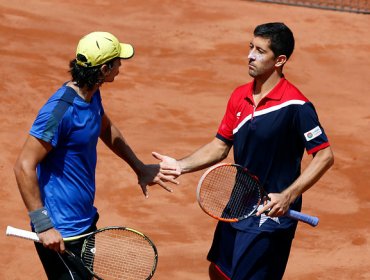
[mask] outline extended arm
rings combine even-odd
[[[224,142],[218,139],[219,138],[214,138],[213,140],[195,151],[189,155],[179,160],[153,152],[153,156],[161,161],[160,165],[161,167],[161,173],[169,175],[176,175],[175,172],[179,174],[189,173],[203,169],[221,161],[226,158],[231,148],[231,147]]]
[[[138,177],[138,182],[141,187],[143,192],[146,197],[148,197],[147,186],[156,183],[168,191],[173,191],[168,187],[167,187],[164,181],[169,181],[176,184],[178,183],[173,179],[165,176],[159,173],[159,165],[146,165],[140,160],[138,158],[126,141],[121,133],[115,125],[114,125],[105,113],[102,119],[102,125],[100,137],[103,142],[118,156],[124,160],[134,171]]]

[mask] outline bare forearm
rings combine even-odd
[[[137,174],[141,168],[142,168],[143,164],[137,157],[136,155],[117,128],[112,124],[101,134],[101,138],[106,145],[118,156],[124,160]]]
[[[134,152],[123,138],[118,138],[114,141],[113,145],[113,149],[114,153],[127,162],[127,164],[136,172],[134,173],[139,173],[139,172],[143,165],[144,165],[142,161],[140,161]]]
[[[221,161],[227,157],[229,150],[230,152],[230,147],[220,140],[216,138],[209,143],[203,146],[187,157],[183,158],[178,161],[181,168],[181,173],[187,173],[192,172],[206,168],[212,165]]]
[[[332,151],[330,147],[322,150],[318,152],[307,167],[300,176],[290,187],[286,189],[283,193],[288,195],[291,203],[300,195],[306,191],[314,185],[334,163],[334,157]]]

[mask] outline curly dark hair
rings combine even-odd
[[[94,86],[103,82],[103,76],[100,68],[101,68],[102,65],[97,66],[93,67],[85,67],[78,64],[76,59],[74,59],[70,61],[69,66],[69,73],[71,73],[72,79],[72,81],[76,83],[78,87],[82,88],[86,86],[89,90],[93,89]],[[105,64],[111,69],[113,66],[114,61],[120,58],[115,58],[107,62],[103,64]]]

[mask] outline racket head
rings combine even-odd
[[[144,234],[136,230],[125,227],[108,227],[96,231],[85,239],[81,253],[81,257],[87,269],[99,278],[106,280],[112,280],[121,279],[134,280],[151,279],[156,269],[158,260],[158,254],[155,244]]]
[[[263,191],[256,177],[250,174],[247,169],[237,164],[225,163],[220,163],[209,168],[202,176],[199,181],[197,189],[197,200],[202,210],[210,216],[218,220],[228,222],[237,222],[250,216],[255,213],[262,200],[263,195]]]

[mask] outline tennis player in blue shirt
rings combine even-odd
[[[210,279],[255,280],[281,280],[285,270],[297,224],[297,221],[283,216],[289,208],[300,211],[302,203],[302,194],[314,185],[325,172],[332,166],[334,159],[327,136],[320,123],[313,104],[293,85],[283,76],[283,68],[294,50],[294,38],[290,29],[284,23],[266,23],[256,27],[250,44],[249,59],[249,74],[254,80],[235,89],[229,100],[224,117],[213,140],[186,157],[179,160],[156,153],[152,154],[161,161],[162,170],[170,167],[182,174],[199,170],[208,167],[225,159],[233,146],[234,162],[245,167],[258,178],[268,193],[269,202],[258,211],[257,215],[236,223],[219,222],[216,228],[212,245],[207,258],[211,263],[209,270]],[[314,158],[301,173],[301,162],[304,150]],[[168,170],[165,174],[177,176],[175,172]]]
[[[76,56],[70,63],[71,80],[62,85],[50,98],[40,110],[32,126],[28,137],[18,158],[14,169],[19,189],[29,213],[33,230],[37,233],[42,243],[34,243],[49,280],[50,279],[91,279],[83,270],[79,269],[64,252],[66,245],[62,238],[78,235],[95,230],[98,217],[98,212],[94,205],[95,191],[95,173],[97,158],[97,143],[99,138],[118,156],[124,160],[135,172],[144,195],[148,197],[147,186],[157,183],[167,190],[171,191],[162,180],[175,182],[159,173],[159,165],[146,165],[138,159],[118,129],[109,118],[103,107],[100,88],[104,83],[111,83],[119,73],[122,59],[130,59],[134,54],[134,49],[130,44],[120,43],[114,35],[106,32],[92,32],[81,39],[77,47]],[[80,256],[82,241],[68,244],[68,249]]]

